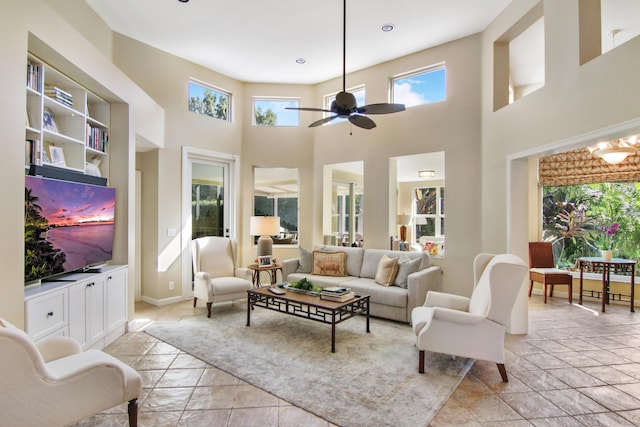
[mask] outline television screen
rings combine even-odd
[[[115,189],[106,187],[34,176],[25,176],[25,284],[64,273],[79,270],[106,262],[112,259],[115,205]]]

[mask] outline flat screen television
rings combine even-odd
[[[35,176],[25,176],[25,284],[29,284],[69,272],[83,270],[100,265],[112,259],[115,211],[115,189],[107,187]]]

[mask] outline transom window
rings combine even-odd
[[[253,104],[254,120],[253,124],[257,126],[299,126],[299,111],[295,110],[288,110],[284,108],[299,108],[299,99],[275,98],[253,98]]]
[[[225,91],[194,81],[189,81],[188,94],[188,101],[189,111],[202,115],[216,118],[227,121],[231,121],[230,107],[231,95]]]
[[[408,107],[442,101],[446,99],[446,68],[444,64],[430,67],[430,68],[398,76],[392,79],[392,93],[393,103],[401,103]]]

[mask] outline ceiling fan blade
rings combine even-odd
[[[307,107],[285,107],[285,109],[290,110],[310,111],[319,112],[324,112],[333,113],[333,111],[328,110],[324,109]]]
[[[365,114],[386,114],[398,112],[405,110],[405,104],[387,103],[379,103],[377,104],[371,104],[360,107],[357,110],[358,113]]]
[[[376,125],[374,121],[369,118],[365,116],[354,114],[349,116],[349,121],[354,125],[361,128],[366,129],[371,129],[376,127]]]
[[[340,116],[336,115],[333,115],[335,116],[324,117],[326,118],[321,119],[310,124],[309,127],[316,127],[329,122],[334,119]]]

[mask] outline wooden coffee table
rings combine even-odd
[[[335,302],[322,299],[318,296],[300,293],[288,290],[282,295],[277,295],[271,292],[267,287],[248,290],[247,321],[247,326],[250,326],[251,311],[256,307],[260,307],[287,314],[312,320],[331,325],[331,352],[335,354],[335,328],[338,323],[363,313],[366,317],[366,332],[370,333],[369,308],[369,295],[363,296],[357,296],[345,302]]]

